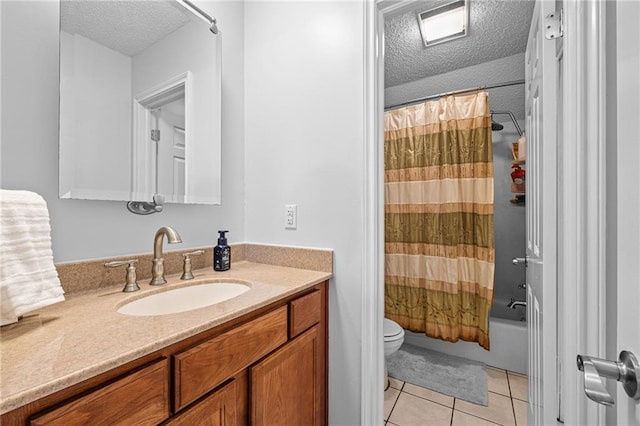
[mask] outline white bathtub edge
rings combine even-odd
[[[526,323],[499,319],[490,318],[490,337],[491,351],[487,351],[476,343],[461,341],[453,343],[427,337],[423,334],[410,332],[405,330],[405,342],[412,345],[455,356],[482,362],[490,366],[527,375],[527,361],[528,351]]]

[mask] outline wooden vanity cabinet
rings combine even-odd
[[[100,424],[192,426],[203,425],[327,425],[327,281],[180,342],[4,414],[0,418],[1,425],[95,425]]]

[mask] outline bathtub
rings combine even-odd
[[[474,342],[460,341],[453,343],[427,337],[423,334],[405,331],[405,342],[410,344],[446,354],[482,362],[490,366],[523,374],[527,374],[527,367],[528,347],[526,322],[494,317],[490,317],[490,340],[491,350],[487,351]],[[516,312],[516,316],[522,316],[524,309],[521,313]],[[500,302],[496,306],[507,305]],[[513,316],[515,314],[506,311]]]

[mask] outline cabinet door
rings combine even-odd
[[[324,408],[322,402],[325,370],[324,365],[324,352],[318,326],[315,326],[295,339],[291,341],[259,363],[251,367],[251,400],[250,405],[252,425],[320,425],[324,423]]]
[[[167,424],[173,426],[190,426],[194,425],[205,426],[233,426],[237,425],[237,419],[236,415],[237,407],[237,381],[233,380],[221,389],[214,392],[175,418],[171,419]]]

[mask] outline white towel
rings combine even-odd
[[[49,216],[45,200],[39,195],[33,192],[0,190],[0,326],[16,322],[18,317],[26,313],[64,300],[63,291],[54,265],[51,244]]]

